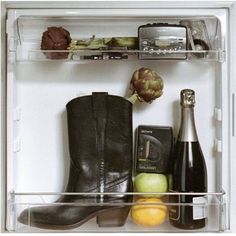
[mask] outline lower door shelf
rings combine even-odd
[[[225,230],[225,208],[226,204],[224,200],[224,191],[217,193],[179,193],[175,192],[161,193],[145,193],[145,197],[142,193],[49,193],[44,192],[38,193],[23,193],[11,192],[8,207],[7,227],[9,231],[14,232],[113,232],[219,232]],[[193,217],[198,220],[203,219],[204,223],[203,227],[196,229],[191,229],[177,228],[173,226],[173,219],[171,223],[172,212],[178,213],[178,217],[183,217],[184,213],[190,218]],[[190,202],[189,199],[195,199]]]

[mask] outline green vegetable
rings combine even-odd
[[[126,49],[137,49],[138,45],[138,41],[136,37],[121,37],[101,38],[95,38],[95,36],[94,36],[89,39],[81,40],[73,40],[70,44],[68,49],[72,51],[81,50],[87,50],[85,49],[91,50],[110,49],[112,49],[112,47],[120,47]]]
[[[108,45],[111,47],[126,47],[128,49],[137,49],[138,47],[138,38],[134,37],[114,37],[110,40],[112,41],[109,41]]]
[[[108,47],[107,43],[112,40],[110,39],[112,38],[100,38],[96,39],[94,35],[92,38],[85,40],[73,40],[70,45],[68,49],[73,51],[77,50],[94,49],[94,50],[99,49],[107,49]]]
[[[162,78],[154,71],[148,68],[139,68],[141,69],[135,71],[130,82],[130,89],[132,90],[133,94],[128,100],[134,104],[138,98],[139,101],[144,101],[150,103],[154,100],[159,97],[163,94],[163,87],[164,87]]]

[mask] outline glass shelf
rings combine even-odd
[[[225,51],[221,50],[197,51],[188,50],[184,51],[168,51],[162,50],[149,52],[145,51],[135,50],[79,50],[75,51],[63,50],[25,50],[17,51],[11,50],[9,53],[11,54],[11,58],[15,56],[16,61],[20,62],[25,61],[59,61],[83,63],[99,62],[116,61],[134,61],[138,60],[143,61],[153,61],[166,60],[189,61],[214,61],[223,62],[225,57]],[[147,59],[138,59],[141,54],[150,57]],[[186,57],[183,59],[179,59],[179,56]]]
[[[143,193],[100,193],[96,192],[90,193],[51,193],[47,192],[29,193],[21,193],[11,192],[9,202],[8,230],[15,232],[55,232],[60,230],[55,227],[54,230],[42,229],[35,227],[32,220],[33,219],[32,210],[33,207],[46,207],[49,209],[56,206],[61,207],[69,207],[73,208],[86,207],[89,209],[93,207],[107,207],[111,208],[124,207],[128,207],[139,206],[152,207],[160,205],[162,206],[166,206],[166,215],[164,223],[158,226],[152,227],[146,227],[135,224],[129,212],[129,214],[124,225],[120,227],[98,227],[96,220],[96,216],[92,218],[80,226],[64,231],[75,232],[217,232],[225,230],[225,211],[224,192],[214,193],[179,193],[175,192],[161,193],[145,193],[145,195],[153,196],[153,194],[162,194],[161,198],[162,202],[140,203],[135,200],[142,197]],[[178,229],[171,225],[169,221],[168,214],[170,207],[175,207],[173,206],[195,207],[203,209],[206,215],[206,224],[204,228],[193,230],[186,230]],[[186,197],[190,195],[193,197],[204,196],[206,202],[202,203],[182,203],[178,204],[172,201],[172,196],[179,196]],[[78,199],[74,202],[54,201],[63,196],[69,196],[80,197],[80,201]],[[26,225],[19,222],[18,219],[23,210],[27,212],[28,216],[28,222]],[[112,200],[115,198],[118,199],[122,196],[128,196],[133,197],[133,201],[122,203],[116,200]],[[96,200],[101,195],[106,197],[107,200],[103,202]]]
[[[15,35],[9,36],[9,61],[26,62],[48,61],[55,62],[73,62],[79,64],[99,62],[138,61],[156,61],[163,60],[186,61],[209,61],[224,62],[225,58],[224,46],[222,42],[222,34],[219,19],[213,16],[173,16],[150,16],[148,17],[144,15],[136,16],[84,16],[79,13],[74,16],[59,15],[54,17],[46,16],[38,16],[22,15],[16,19],[15,30]],[[139,51],[137,44],[134,50],[126,50],[122,48],[122,50],[79,50],[75,51],[67,50],[49,50],[41,51],[40,47],[43,33],[51,26],[62,27],[69,32],[72,40],[75,41],[82,39],[90,39],[94,37],[97,39],[105,38],[130,37],[138,39],[138,30],[140,26],[155,23],[164,23],[180,25],[183,20],[189,20],[204,21],[209,39],[210,50],[202,51],[183,50],[179,51],[168,51],[164,50],[148,51]],[[140,55],[147,55],[147,59],[140,59]],[[188,45],[191,37],[187,37]],[[192,48],[189,44],[186,48]],[[183,59],[178,59],[180,57]]]

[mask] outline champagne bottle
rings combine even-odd
[[[181,105],[182,111],[181,124],[175,148],[175,162],[173,170],[173,187],[172,191],[176,192],[187,193],[195,192],[200,193],[207,192],[207,171],[204,158],[198,139],[195,125],[194,116],[195,94],[193,90],[187,89],[181,90]],[[193,195],[176,195],[171,197],[172,201],[177,204],[171,207],[169,213],[170,223],[177,228],[186,229],[196,229],[205,227],[206,215],[205,209],[203,206],[195,205],[193,203],[204,204],[206,200],[203,194],[199,196]],[[183,205],[189,203],[193,205]]]

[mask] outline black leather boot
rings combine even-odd
[[[106,93],[94,93],[90,96],[79,97],[70,101],[67,105],[68,131],[69,137],[69,146],[71,161],[69,181],[65,192],[76,193],[82,192],[87,193],[119,192],[118,193],[132,192],[132,104],[123,98],[118,96],[109,95]],[[19,216],[18,221],[24,224],[47,229],[68,229],[77,227],[94,217],[97,217],[97,222],[99,226],[120,226],[124,224],[130,208],[123,204],[132,201],[132,197],[123,195],[111,196],[98,194],[93,196],[89,195],[85,196],[71,195],[62,196],[54,205],[30,208],[23,211]],[[108,203],[115,204],[117,205],[108,205]]]

